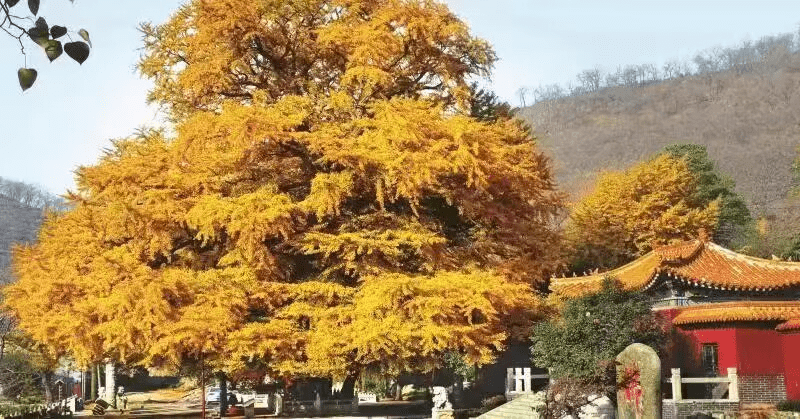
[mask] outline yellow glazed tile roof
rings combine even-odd
[[[572,278],[553,278],[550,288],[553,292],[561,296],[572,297],[599,290],[603,278],[607,276],[615,277],[626,289],[637,290],[644,290],[653,283],[661,272],[682,281],[706,287],[738,291],[761,291],[800,286],[800,263],[768,260],[743,255],[724,248],[713,243],[696,240],[661,247],[622,267],[604,273]]]
[[[673,319],[673,325],[686,325],[719,322],[760,321],[776,321],[785,322],[791,319],[800,319],[800,302],[794,301],[734,301],[736,302],[714,303],[691,306],[681,310],[680,314]]]
[[[559,295],[567,297],[573,297],[592,292],[599,291],[602,285],[602,279],[608,276],[615,278],[622,284],[623,288],[630,290],[639,290],[644,288],[654,279],[661,261],[658,254],[651,252],[628,264],[610,271],[592,275],[569,278],[555,278],[551,280],[550,290]]]
[[[776,328],[776,330],[785,332],[792,331],[800,331],[800,318],[792,318],[783,323],[779,324]]]

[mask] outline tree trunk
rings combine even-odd
[[[97,400],[98,378],[98,370],[95,364],[92,364],[90,367],[91,380],[90,381],[90,392],[89,390],[91,400]]]
[[[227,411],[228,405],[227,398],[228,400],[227,389],[227,378],[224,372],[218,372],[217,377],[219,381],[220,397],[220,403],[219,407],[220,411],[220,418],[225,417]]]
[[[402,390],[403,386],[400,381],[400,377],[396,377],[396,385],[395,400],[400,401],[402,401]]]
[[[341,394],[342,399],[351,399],[355,396],[354,392],[355,384],[359,374],[357,373],[352,373],[345,378],[342,388]]]
[[[201,419],[206,419],[206,393],[205,376],[204,363],[204,359],[201,354],[201,378],[200,376],[201,394],[202,415]]]
[[[41,382],[44,389],[45,395],[45,402],[49,404],[53,402],[53,398],[50,384],[51,378],[52,373],[46,372],[41,375]]]
[[[101,386],[104,390],[106,385],[105,381],[104,366],[99,363],[95,366],[97,367],[98,381],[98,398],[104,398],[105,395],[103,390],[102,393],[100,390]]]
[[[112,407],[116,409],[116,395],[115,372],[115,366],[113,362],[107,362],[105,368],[105,381],[106,385],[105,387],[106,393],[104,398]]]

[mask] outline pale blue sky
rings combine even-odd
[[[135,26],[142,21],[162,22],[183,1],[177,0],[112,1],[108,0],[43,0],[39,15],[50,16],[49,23],[89,29],[94,47],[90,57],[81,67],[65,55],[50,65],[36,45],[28,43],[28,65],[39,69],[39,77],[34,87],[23,94],[17,84],[15,71],[25,63],[16,40],[0,35],[0,177],[38,184],[58,195],[73,186],[73,171],[76,166],[94,163],[111,138],[127,137],[139,126],[160,124],[156,110],[147,107],[144,100],[149,83],[138,78],[133,68],[139,56],[140,38]],[[517,105],[516,90],[523,86],[533,87],[553,83],[566,83],[582,70],[597,66],[610,71],[621,65],[651,63],[660,66],[669,59],[690,59],[696,52],[715,46],[731,46],[746,39],[755,40],[763,36],[797,31],[800,20],[800,0],[581,0],[446,0],[451,8],[471,25],[474,33],[495,45],[499,58],[493,78],[493,87],[500,96]],[[14,8],[24,8],[24,1]]]

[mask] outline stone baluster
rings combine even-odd
[[[680,368],[671,368],[672,394],[672,399],[677,401],[682,399],[682,390]]]
[[[738,380],[738,374],[736,368],[728,368],[727,371],[729,380],[729,390],[728,392],[729,400],[734,401],[739,401]]]

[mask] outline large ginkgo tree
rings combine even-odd
[[[488,75],[496,57],[488,43],[472,36],[466,25],[440,2],[420,0],[192,0],[163,25],[143,25],[145,47],[140,71],[155,82],[149,99],[163,106],[175,125],[172,131],[148,131],[114,143],[96,165],[79,168],[70,211],[46,219],[36,245],[15,249],[16,283],[5,290],[6,304],[19,318],[20,326],[36,339],[86,364],[111,359],[131,364],[178,364],[199,359],[225,372],[257,367],[279,376],[355,377],[367,367],[390,373],[431,370],[442,365],[444,354],[458,353],[468,364],[488,364],[510,339],[527,337],[530,325],[548,311],[534,290],[559,267],[559,234],[552,223],[563,202],[552,181],[550,164],[524,126],[509,117],[476,118],[469,113],[476,98],[469,81]]]

